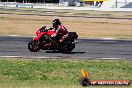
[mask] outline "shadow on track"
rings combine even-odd
[[[50,51],[46,51],[46,53],[56,53],[69,54],[84,54],[86,52],[76,52],[64,53],[58,51],[52,50]]]

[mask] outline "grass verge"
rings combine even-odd
[[[0,88],[68,88],[81,88],[81,85],[79,84],[79,80],[81,77],[81,69],[83,68],[89,72],[89,78],[92,79],[127,79],[131,80],[132,78],[132,74],[131,76],[132,70],[132,61],[122,60],[92,60],[72,59],[33,59],[7,58],[0,58]],[[117,88],[122,87],[120,88],[132,87],[132,86],[114,86],[115,87]],[[98,88],[105,88],[106,86],[95,86]],[[113,88],[113,86],[112,86],[108,86],[108,88]],[[92,88],[94,88],[94,86],[89,87]]]

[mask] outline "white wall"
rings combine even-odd
[[[111,0],[104,2],[101,7],[102,8],[120,8],[130,3],[132,3],[132,0]],[[117,3],[116,4],[116,2],[117,2]]]

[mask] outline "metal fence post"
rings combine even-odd
[[[125,0],[125,7],[127,4],[127,0]]]
[[[116,2],[116,9],[118,6],[118,1],[116,0],[115,4]]]

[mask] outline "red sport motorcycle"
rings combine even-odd
[[[36,35],[37,36],[32,39],[34,40],[31,40],[28,44],[28,49],[32,52],[36,52],[40,50],[40,49],[45,50],[55,50],[59,51],[63,53],[70,53],[75,47],[75,43],[76,45],[77,41],[75,41],[78,37],[77,33],[75,32],[68,32],[68,33],[64,39],[63,43],[58,42],[57,40],[51,38],[50,36],[55,33],[55,30],[50,30],[46,29],[46,26],[43,27],[38,30],[37,29]]]

